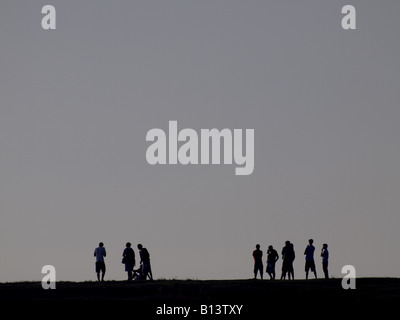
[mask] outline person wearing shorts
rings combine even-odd
[[[314,254],[315,248],[313,245],[313,239],[309,239],[309,244],[306,248],[304,253],[305,257],[305,265],[306,279],[308,279],[309,270],[311,269],[311,270],[314,274],[316,279],[317,279],[317,275],[315,265],[314,258]]]
[[[95,270],[97,274],[97,277],[98,281],[102,281],[104,281],[105,271],[106,273],[106,268],[104,260],[104,258],[106,255],[106,251],[103,243],[101,241],[99,244],[99,247],[96,248],[94,252],[94,257],[96,257]],[[101,276],[101,280],[100,279],[100,273],[102,274]]]
[[[276,262],[279,258],[279,256],[277,252],[273,247],[271,244],[268,248],[267,253],[267,266],[266,271],[269,275],[271,280],[275,279],[275,266]]]
[[[258,243],[256,246],[256,250],[253,251],[254,265],[254,279],[258,278],[257,277],[257,274],[259,271],[261,279],[262,281],[263,277],[263,266],[262,259],[263,253],[260,249],[260,245]]]

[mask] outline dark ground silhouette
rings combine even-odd
[[[307,310],[318,310],[326,307],[330,315],[348,315],[353,313],[377,311],[383,314],[395,308],[400,300],[400,278],[361,278],[356,280],[356,290],[344,290],[341,286],[342,279],[294,280],[290,281],[250,280],[225,280],[213,281],[171,280],[137,281],[128,282],[124,281],[86,282],[57,282],[56,290],[43,290],[40,282],[0,283],[0,299],[3,310],[12,307],[14,316],[26,311],[31,316],[33,311],[59,314],[64,313],[74,315],[78,309],[80,315],[87,313],[91,318],[106,311],[112,312],[116,316],[123,314],[127,308],[132,308],[131,312],[160,319],[164,317],[155,315],[156,308],[164,304],[178,306],[194,306],[199,308],[200,304],[237,304],[244,305],[240,316],[232,316],[244,318],[250,315],[268,314],[273,309],[282,315],[290,314],[299,316],[304,313],[304,307],[307,306]],[[207,319],[207,316],[193,315],[188,318],[196,318]]]

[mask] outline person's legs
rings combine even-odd
[[[293,262],[291,262],[290,266],[289,277],[289,281],[290,279],[290,273],[292,277],[292,280],[294,280],[294,273]]]
[[[267,262],[266,273],[267,271],[267,273],[270,277],[271,280],[272,278],[272,264],[269,262]]]
[[[287,262],[285,261],[284,260],[282,264],[282,268],[281,281],[282,279],[285,280],[287,271],[288,271],[287,266]]]
[[[144,262],[143,265],[143,279],[146,280],[147,280],[147,278],[149,274],[149,264],[148,262]]]
[[[311,261],[306,261],[305,272],[306,270],[306,279],[308,279],[309,272],[310,268],[313,273],[314,273],[316,279],[317,277],[315,265],[315,263],[312,259]]]
[[[309,267],[309,263],[306,259],[305,266],[306,280],[308,279]]]
[[[323,262],[323,271],[326,279],[330,278],[329,277],[328,270],[328,264],[327,262]]]
[[[102,276],[101,281],[104,281],[104,278],[106,271],[105,263],[103,262],[101,267],[102,269]]]
[[[312,262],[312,270],[315,276],[315,279],[317,279],[317,275],[316,268],[314,260]]]
[[[275,273],[275,263],[272,263],[271,265],[271,269],[272,279],[275,279],[276,274]]]
[[[153,280],[153,277],[150,263],[149,262],[148,271],[148,275],[150,280]]]
[[[99,262],[96,261],[95,266],[95,271],[97,275],[97,280],[100,281],[100,274],[101,268],[99,267],[101,267]]]

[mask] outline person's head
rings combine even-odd
[[[99,245],[99,247],[103,247],[104,246],[103,242],[100,242]]]
[[[323,245],[323,249],[327,249],[328,246],[325,242]]]
[[[272,244],[271,246],[270,244],[268,247],[269,250],[272,250],[273,248]]]
[[[131,247],[131,243],[129,242],[127,242],[126,245],[127,248],[130,248]]]
[[[137,247],[140,251],[143,247],[142,244],[138,244]]]
[[[285,241],[285,245],[288,246],[290,245],[290,241]]]
[[[312,245],[314,241],[312,240],[314,239],[309,239],[309,244]]]
[[[256,246],[256,249],[260,249],[260,245],[258,243]]]

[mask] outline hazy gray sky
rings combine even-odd
[[[324,242],[329,243],[331,275],[339,277],[343,265],[354,264],[358,276],[399,276],[400,142],[399,1],[332,1],[310,0],[275,1],[203,0],[47,1],[1,1],[0,13],[0,281],[41,280],[41,267],[49,263],[56,267],[58,280],[95,280],[93,250],[101,240],[108,251],[106,279],[126,279],[121,257],[126,242],[141,243],[150,251],[154,278],[177,278],[220,279],[252,277],[253,260],[251,255],[256,243],[260,243],[263,251],[271,244],[280,251],[286,239],[294,243],[297,256],[294,264],[296,277],[304,278],[304,250],[310,237],[315,240],[317,271],[322,275],[319,252]],[[168,165],[150,166],[146,161],[146,132],[153,128],[168,129],[168,120],[178,120],[178,129],[227,128],[255,129],[255,169],[251,176],[234,176],[234,165]],[[357,30],[341,29],[341,7],[352,3],[357,9]],[[57,9],[57,30],[41,29],[41,7],[48,3]],[[280,275],[281,259],[276,268]]]

